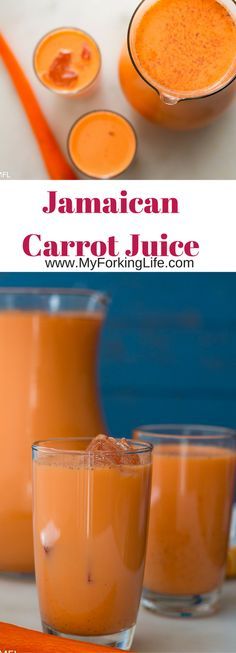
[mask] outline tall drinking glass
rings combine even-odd
[[[96,369],[99,339],[106,312],[107,299],[102,293],[82,290],[1,289],[0,294],[0,442],[0,533],[0,572],[33,572],[33,567],[31,461],[31,443],[41,435],[45,438],[50,431],[51,437],[95,435],[105,429],[99,403]]]
[[[153,471],[150,519],[144,585],[143,605],[164,615],[175,616],[200,616],[209,614],[217,608],[225,572],[227,549],[235,479],[236,445],[236,433],[231,430],[206,426],[174,425],[151,425],[136,429],[133,437],[153,443]]]
[[[34,538],[36,578],[43,629],[48,633],[125,649],[129,648],[132,642],[142,588],[151,484],[151,444],[138,442],[131,448],[122,453],[122,458],[117,461],[106,447],[102,452],[86,450],[91,439],[60,439],[36,443],[33,447]]]

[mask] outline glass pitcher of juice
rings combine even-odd
[[[236,89],[236,6],[234,0],[143,0],[134,13],[129,24],[127,44],[122,51],[119,64],[119,75],[122,88],[130,104],[145,117],[166,127],[178,130],[186,130],[204,126],[215,118],[226,109],[234,97]]]
[[[0,293],[0,411],[1,418],[0,429],[0,572],[29,573],[33,571],[31,463],[31,443],[39,438],[46,439],[50,437],[94,436],[104,431],[104,424],[100,408],[96,377],[96,367],[100,332],[105,317],[107,302],[106,296],[98,292],[82,290],[40,290],[36,289],[18,290],[2,289]]]

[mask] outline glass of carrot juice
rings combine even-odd
[[[102,435],[92,439],[61,439],[36,443],[33,447],[34,540],[36,578],[43,629],[48,633],[128,650],[132,642],[142,589],[151,485],[151,458],[152,444],[123,439],[117,440]]]
[[[101,67],[101,55],[100,50],[95,40],[88,34],[82,30],[77,28],[68,28],[64,27],[53,30],[44,35],[37,45],[34,52],[33,61],[34,68],[36,75],[42,84],[52,91],[62,95],[76,95],[84,93],[93,86],[98,78]]]
[[[153,443],[153,471],[150,518],[144,584],[143,601],[144,606],[164,615],[182,617],[194,617],[208,615],[215,611],[218,606],[221,589],[225,574],[227,551],[236,467],[235,462],[236,431],[206,426],[170,425],[152,425],[135,429],[134,438]]]
[[[111,179],[121,175],[130,167],[134,160],[137,148],[137,139],[135,131],[130,122],[122,115],[116,112],[107,110],[97,110],[85,114],[80,117],[71,128],[68,139],[68,153],[73,164],[78,170],[80,175],[88,178],[103,179]]]
[[[119,66],[120,82],[125,95],[133,107],[147,118],[171,129],[186,130],[206,125],[223,112],[235,96],[236,86],[236,3],[232,0],[143,0],[138,6],[131,19],[128,30],[127,42],[122,51]]]

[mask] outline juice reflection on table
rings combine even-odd
[[[225,429],[183,427],[179,428],[159,426],[136,430],[135,437],[146,438],[154,444],[151,508],[144,586],[144,605],[151,607],[165,614],[196,616],[209,613],[215,609],[218,602],[220,589],[224,579],[235,476],[235,432]]]
[[[151,480],[151,453],[147,445],[131,444],[131,441],[117,441],[100,435],[91,444],[90,440],[45,442],[33,447],[34,497],[34,531],[36,576],[43,627],[46,632],[87,638],[91,637],[99,644],[100,638],[108,636],[107,640],[101,642],[115,645],[130,641],[135,623],[142,589]]]
[[[143,0],[132,17],[128,34],[128,45],[122,51],[119,69],[122,88],[131,104],[146,117],[163,125],[175,129],[189,129],[202,126],[208,123],[226,108],[235,94],[235,85],[232,81],[236,74],[236,8],[233,0],[218,1],[213,0]]]
[[[5,536],[0,538],[0,570],[8,572],[33,572],[31,462],[31,444],[39,435],[44,438],[50,436],[95,435],[104,427],[98,399],[96,372],[97,351],[100,333],[105,314],[105,297],[99,293],[82,291],[72,293],[65,291],[27,291],[5,291],[0,294],[0,403],[1,425],[0,450],[0,531]]]

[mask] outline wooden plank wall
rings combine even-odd
[[[138,273],[100,274],[46,273],[42,274],[0,274],[0,286],[37,286],[88,287],[107,291],[112,297],[106,324],[103,331],[100,361],[100,379],[103,404],[110,432],[116,435],[130,434],[134,426],[143,423],[166,422],[193,422],[223,425],[236,427],[236,274],[218,273]]]

